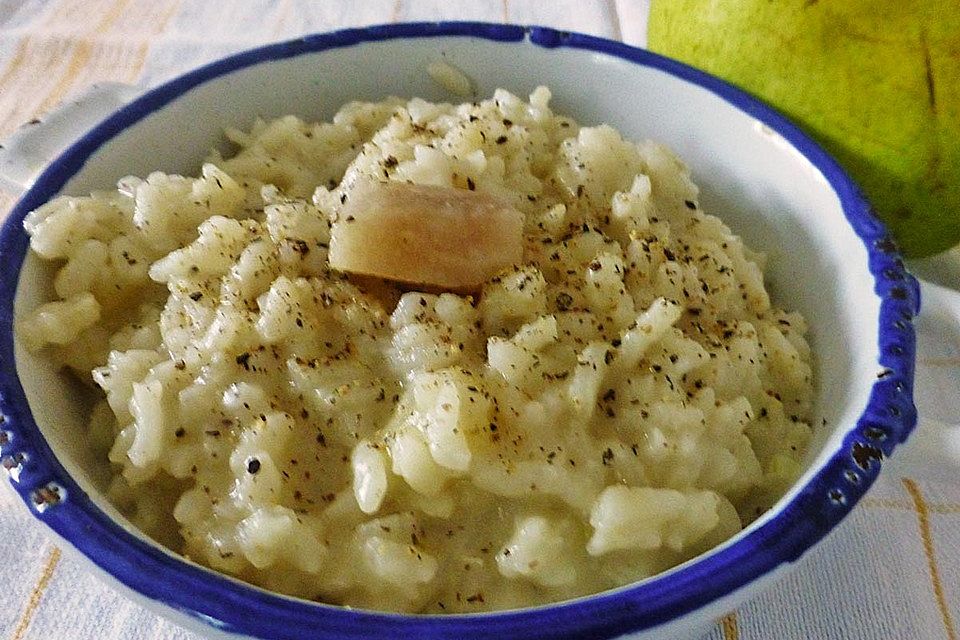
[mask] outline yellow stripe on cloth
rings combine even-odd
[[[49,3],[50,10],[43,15],[34,18],[35,25],[28,34],[21,39],[13,56],[0,77],[0,85],[5,88],[0,94],[0,137],[4,137],[20,124],[45,112],[62,100],[84,71],[89,72],[91,60],[97,58],[97,51],[87,39],[101,37],[121,16],[130,0],[111,0],[95,2],[74,0],[70,2]],[[85,18],[101,15],[95,25]]]
[[[51,46],[36,46],[38,39],[35,32],[20,38],[16,50],[0,77],[0,84],[4,89],[0,94],[0,137],[4,137],[28,118],[18,118],[18,110],[22,103],[22,99],[55,69],[60,65],[60,52]],[[35,16],[34,21],[38,23],[36,30],[41,31],[57,20],[57,5],[50,4],[46,14]]]
[[[4,190],[0,190],[0,224],[4,221],[12,208],[16,200],[15,195],[7,192]]]
[[[928,509],[930,512],[940,514],[960,514],[960,504],[949,503],[947,504],[929,504]]]
[[[735,612],[729,614],[720,620],[724,640],[739,640],[739,630],[737,616]]]
[[[103,15],[96,28],[102,28],[103,22],[112,23],[122,11],[126,2],[120,3],[115,0],[62,0],[54,4],[56,10],[46,22],[46,27],[61,28],[76,32],[84,31],[83,26],[89,24],[91,16]]]
[[[179,12],[183,0],[172,0],[166,10],[158,20],[151,22],[153,27],[148,35],[148,39],[141,43],[137,50],[133,63],[131,65],[129,76],[123,80],[129,82],[135,82],[139,77],[146,62],[148,52],[151,44],[154,37],[163,33],[166,29],[171,19]]]
[[[31,593],[14,630],[11,640],[22,640],[30,624],[56,568],[60,560],[61,552],[59,548],[53,547],[43,567],[39,578]]]
[[[884,509],[904,511],[916,511],[916,504],[912,501],[869,498],[863,498],[857,506],[868,509]],[[960,503],[929,503],[925,502],[928,513],[947,514],[960,514]]]
[[[26,36],[21,41],[22,57],[15,56],[0,81],[3,88],[0,92],[0,138],[5,137],[18,127],[38,114],[37,107],[43,94],[51,89],[65,65],[64,60],[71,48],[63,39]]]
[[[957,640],[957,636],[947,603],[938,567],[931,533],[929,517],[929,510],[921,491],[915,481],[907,478],[902,478],[903,484],[913,500],[918,517],[921,539],[926,558],[936,600],[948,640]]]
[[[287,32],[286,23],[292,11],[291,0],[280,0],[280,5],[276,12],[276,17],[274,27],[270,30],[274,39],[280,38]]]
[[[79,40],[75,47],[66,71],[52,91],[48,93],[37,111],[45,112],[62,101],[67,92],[72,86],[80,71],[85,68],[90,61],[92,46],[89,40]],[[119,19],[130,0],[113,0],[112,6],[92,30],[98,35],[107,30]]]
[[[37,110],[39,112],[45,112],[50,110],[54,106],[60,103],[76,77],[79,73],[89,62],[91,55],[91,46],[89,42],[85,41],[80,41],[75,45],[73,53],[68,63],[66,71],[59,81],[43,100]]]
[[[903,511],[915,511],[915,505],[911,502],[900,500],[869,498],[863,498],[858,504],[858,508],[871,509],[883,509]]]
[[[960,367],[960,357],[944,357],[934,358],[922,358],[918,359],[918,364],[930,367],[938,367],[949,368]]]
[[[17,47],[16,52],[0,77],[0,86],[7,86],[9,80],[17,71],[23,63],[26,58],[26,54],[28,46],[29,38],[22,38]]]

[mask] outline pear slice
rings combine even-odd
[[[523,250],[523,215],[515,209],[491,195],[447,187],[417,185],[399,182],[363,182],[354,187],[332,225],[329,258],[331,268],[347,272],[373,276],[402,282],[455,290],[467,290],[475,288],[505,268],[521,261]]]

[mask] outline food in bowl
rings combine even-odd
[[[480,103],[435,104],[419,99],[346,104],[329,123],[307,124],[292,115],[227,134],[237,153],[211,156],[197,179],[159,173],[121,179],[116,190],[53,200],[26,217],[33,252],[57,264],[53,299],[18,319],[17,335],[30,349],[44,350],[100,395],[92,406],[88,439],[109,468],[109,498],[140,530],[198,562],[278,592],[361,608],[434,613],[509,609],[566,599],[629,583],[670,568],[726,540],[770,506],[795,481],[810,433],[811,359],[802,316],[772,306],[763,282],[762,258],[699,205],[698,190],[682,162],[660,144],[627,142],[610,126],[585,127],[549,109],[549,90],[540,87],[525,101],[503,90]],[[380,229],[373,247],[362,242],[371,229]]]

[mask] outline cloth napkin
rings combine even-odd
[[[245,2],[184,0],[0,0],[0,138],[96,81],[120,81],[148,87],[206,61],[265,42],[349,26],[413,20],[477,20],[537,24],[585,32],[640,46],[645,44],[648,0],[383,0],[361,1],[258,0]],[[873,489],[824,543],[805,556],[794,573],[755,600],[719,620],[707,638],[714,640],[794,639],[955,640],[960,618],[960,480],[943,473],[934,480],[892,465],[884,469]],[[184,630],[120,596],[90,574],[82,560],[62,552],[7,485],[0,482],[0,637],[16,640],[82,639],[131,639],[196,640],[201,636]],[[949,423],[960,423],[960,343],[956,329],[921,323],[917,390],[921,414]],[[0,193],[0,210],[4,215],[13,203],[13,194]]]

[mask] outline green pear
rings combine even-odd
[[[744,88],[787,114],[832,153],[857,181],[908,257],[936,254],[960,242],[960,0],[652,0],[648,40],[650,49],[706,70]]]

